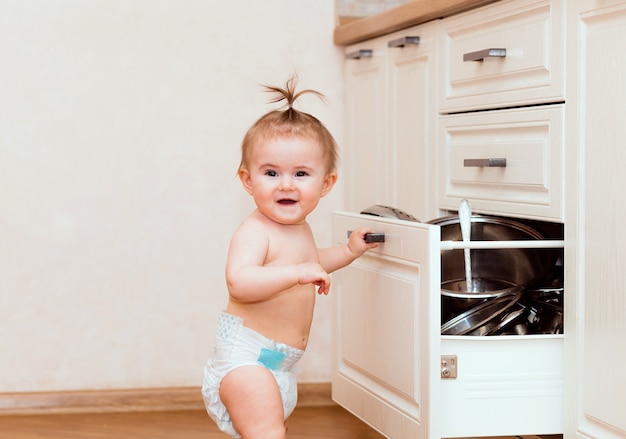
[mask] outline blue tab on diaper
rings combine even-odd
[[[286,356],[283,352],[262,348],[258,360],[261,363],[266,367],[271,370],[279,370],[281,369]]]

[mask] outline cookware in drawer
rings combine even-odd
[[[527,108],[449,115],[440,117],[440,161],[441,165],[439,205],[441,209],[456,210],[462,198],[470,200],[473,210],[478,212],[563,222],[563,161],[564,139],[563,104]]]
[[[444,76],[440,82],[440,109],[442,113],[458,112],[479,109],[520,106],[529,104],[564,101],[564,2],[560,0],[514,0],[497,2],[488,6],[442,20],[441,25],[442,33],[440,37],[441,71]]]

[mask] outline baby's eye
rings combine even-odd
[[[272,170],[267,170],[264,174],[270,177],[275,177],[279,174],[276,171]]]
[[[305,171],[299,171],[295,173],[296,177],[303,177],[308,175],[309,174]]]

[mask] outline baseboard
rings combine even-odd
[[[331,406],[336,404],[332,401],[331,392],[331,383],[298,383],[298,407],[312,407]]]
[[[0,393],[0,415],[59,413],[156,411],[185,410],[204,410],[203,403],[199,387],[176,387],[172,388],[129,389],[81,391],[36,392],[12,393]],[[299,383],[298,407],[328,406],[334,404],[331,399],[330,383]]]
[[[198,409],[203,407],[199,387],[181,387],[179,388],[127,389],[76,391],[35,392],[0,394],[0,414],[68,413],[93,412],[119,412]]]

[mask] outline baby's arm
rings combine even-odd
[[[232,238],[226,265],[226,280],[231,298],[240,302],[257,302],[267,300],[297,285],[312,284],[319,286],[319,293],[327,294],[330,284],[330,277],[320,264],[314,263],[308,263],[277,265],[264,265],[269,245],[269,237],[259,229],[243,224],[236,232]]]
[[[334,247],[324,248],[318,250],[321,266],[329,273],[348,265],[369,249],[378,247],[380,243],[365,243],[365,235],[373,231],[365,227],[357,229],[351,233],[348,243]]]

